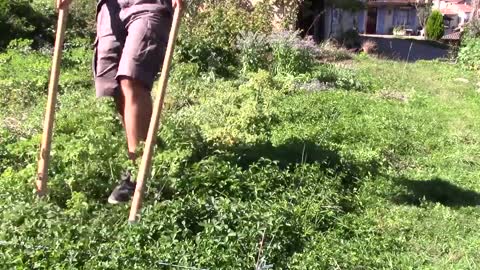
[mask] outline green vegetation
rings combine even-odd
[[[47,39],[51,40],[51,36],[50,29],[52,26],[51,22],[53,21],[53,10],[48,14],[43,14],[38,10],[36,10],[29,2],[31,1],[16,1],[0,0],[0,32],[3,34],[0,42],[0,48],[4,48],[10,40],[22,37],[27,37],[31,38],[36,37],[40,39]]]
[[[47,0],[34,0],[30,1],[24,0],[0,0],[0,33],[2,33],[0,40],[0,49],[4,49],[12,39],[31,39],[35,48],[47,47],[53,43],[56,18],[54,6],[55,1]],[[95,1],[85,0],[75,0],[72,4],[68,21],[69,26],[67,31],[69,35],[74,35],[78,37],[88,38],[93,39],[95,14]]]
[[[462,43],[458,55],[458,59],[461,64],[468,69],[475,70],[480,70],[480,21],[476,20],[470,22],[466,30],[463,35],[462,39]]]
[[[427,21],[426,28],[426,36],[428,39],[437,40],[441,39],[444,34],[444,27],[443,16],[440,11],[436,10],[434,10],[430,15]]]
[[[478,265],[476,243],[479,195],[478,176],[479,127],[477,123],[479,98],[474,88],[475,76],[448,64],[424,62],[407,64],[363,58],[350,63],[349,72],[331,66],[319,67],[301,76],[274,76],[263,70],[234,80],[204,78],[197,64],[177,64],[173,73],[167,113],[165,117],[141,223],[130,227],[126,222],[128,207],[110,207],[104,202],[125,160],[123,136],[110,102],[95,100],[89,76],[75,65],[64,69],[53,151],[49,200],[37,201],[32,193],[44,101],[45,84],[17,94],[32,94],[33,103],[10,102],[2,109],[0,199],[2,226],[0,230],[0,260],[5,268],[117,268],[121,266],[142,269],[167,263],[215,269],[253,269],[255,264],[274,264],[274,269],[367,268],[402,268],[474,269]],[[21,66],[26,61],[47,61],[48,57],[30,53],[16,60],[10,50],[10,68],[18,67],[15,86],[32,80]],[[343,89],[329,82],[348,81],[346,73],[363,82],[363,87]],[[2,86],[1,98],[10,97],[9,88]],[[2,70],[2,81],[12,74]],[[459,76],[470,81],[459,85]]]
[[[459,62],[465,67],[469,69],[476,70],[480,70],[480,38],[473,38],[467,37],[469,38],[464,38],[462,41],[462,45],[460,48],[458,55]]]
[[[352,55],[326,46],[315,47],[288,32],[271,36],[259,21],[245,28],[224,12],[245,12],[220,6],[199,16],[208,27],[189,36],[184,28],[172,71],[166,105],[141,220],[135,227],[127,223],[128,206],[110,206],[105,201],[126,161],[124,136],[111,100],[95,100],[90,70],[91,52],[88,39],[69,36],[64,54],[50,170],[49,197],[38,201],[33,190],[50,61],[50,50],[31,50],[32,39],[14,39],[0,55],[0,236],[0,269],[178,269],[177,266],[216,269],[479,269],[480,171],[479,80],[477,74],[450,63],[421,61],[413,64]],[[209,50],[223,54],[223,64],[208,55]],[[210,44],[199,39],[203,36],[217,43]],[[214,37],[216,27],[226,27]]]
[[[420,1],[416,1],[414,5],[415,5],[416,11],[416,16],[421,27],[425,28],[427,21],[430,16],[432,12],[433,2],[433,0],[422,0]]]

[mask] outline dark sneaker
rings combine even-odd
[[[108,203],[112,204],[116,204],[125,203],[129,201],[133,195],[135,190],[135,183],[131,182],[131,174],[128,172],[121,176],[121,183],[117,186],[114,189],[108,199]]]

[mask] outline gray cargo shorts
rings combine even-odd
[[[97,5],[97,35],[94,46],[93,70],[97,97],[114,96],[119,95],[119,78],[124,77],[132,78],[140,81],[150,90],[163,62],[172,21],[172,13],[171,2],[167,0],[104,0]]]

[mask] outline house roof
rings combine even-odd
[[[440,9],[440,12],[444,15],[457,15],[462,12],[465,13],[471,13],[473,10],[472,6],[467,4],[463,3],[464,1],[455,0],[451,0],[451,4],[444,8]]]
[[[444,2],[451,3],[463,3],[466,1],[464,0],[443,0]]]
[[[370,6],[397,6],[412,5],[419,2],[418,0],[368,0],[367,3]]]
[[[461,32],[454,32],[443,36],[442,39],[443,40],[460,40],[461,38]]]
[[[456,8],[460,11],[464,12],[465,13],[469,13],[473,11],[473,7],[469,5],[460,4],[456,4]]]
[[[457,11],[450,7],[441,9],[440,8],[440,12],[444,15],[457,15],[458,13]]]

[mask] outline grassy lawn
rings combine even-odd
[[[478,236],[480,192],[478,163],[479,141],[479,126],[476,116],[480,114],[478,75],[460,70],[455,65],[437,62],[418,62],[414,64],[373,59],[357,61],[349,66],[371,75],[376,81],[376,90],[370,93],[320,93],[303,101],[302,111],[317,110],[318,115],[329,110],[339,110],[343,116],[329,127],[335,132],[342,128],[353,134],[352,141],[343,139],[338,142],[343,155],[354,159],[379,155],[380,165],[376,170],[370,170],[360,186],[357,196],[361,210],[345,217],[347,228],[357,228],[351,232],[351,239],[342,235],[331,249],[339,250],[332,258],[331,267],[362,269],[367,257],[378,265],[374,267],[401,269],[479,269]],[[337,237],[338,231],[334,230],[332,237]],[[302,122],[296,122],[297,128],[302,126]],[[327,141],[336,141],[330,137]],[[342,263],[336,262],[339,257]]]
[[[104,202],[125,163],[124,136],[109,101],[95,101],[87,69],[66,68],[59,102],[52,157],[49,198],[39,202],[32,193],[45,93],[21,92],[22,87],[40,88],[46,78],[38,79],[37,85],[25,85],[13,66],[1,68],[0,111],[3,121],[0,128],[0,269],[39,269],[182,269],[172,265],[213,269],[266,269],[273,263],[272,269],[478,269],[480,265],[480,218],[479,154],[480,150],[480,80],[477,74],[464,71],[452,64],[440,62],[405,63],[364,57],[336,64],[336,84],[327,88],[307,86],[303,82],[333,77],[331,67],[303,76],[274,76],[262,71],[232,79],[202,77],[191,65],[179,65],[174,69],[167,107],[141,222],[135,226],[126,225],[128,206],[111,207]],[[48,70],[48,59],[36,55],[26,82]],[[15,61],[15,57],[2,55],[1,61]]]
[[[365,213],[374,217],[377,230],[381,233],[401,240],[404,248],[401,253],[395,255],[395,259],[413,268],[442,269],[478,269],[479,265],[477,243],[480,194],[478,162],[479,158],[479,124],[477,120],[479,113],[478,75],[458,70],[453,65],[428,62],[422,62],[410,65],[388,62],[369,61],[360,63],[360,68],[382,75],[383,84],[386,89],[395,91],[409,97],[405,105],[397,104],[395,114],[408,119],[409,139],[413,145],[397,150],[409,152],[391,163],[393,167],[383,176],[374,179],[364,186],[360,196],[366,198]]]

